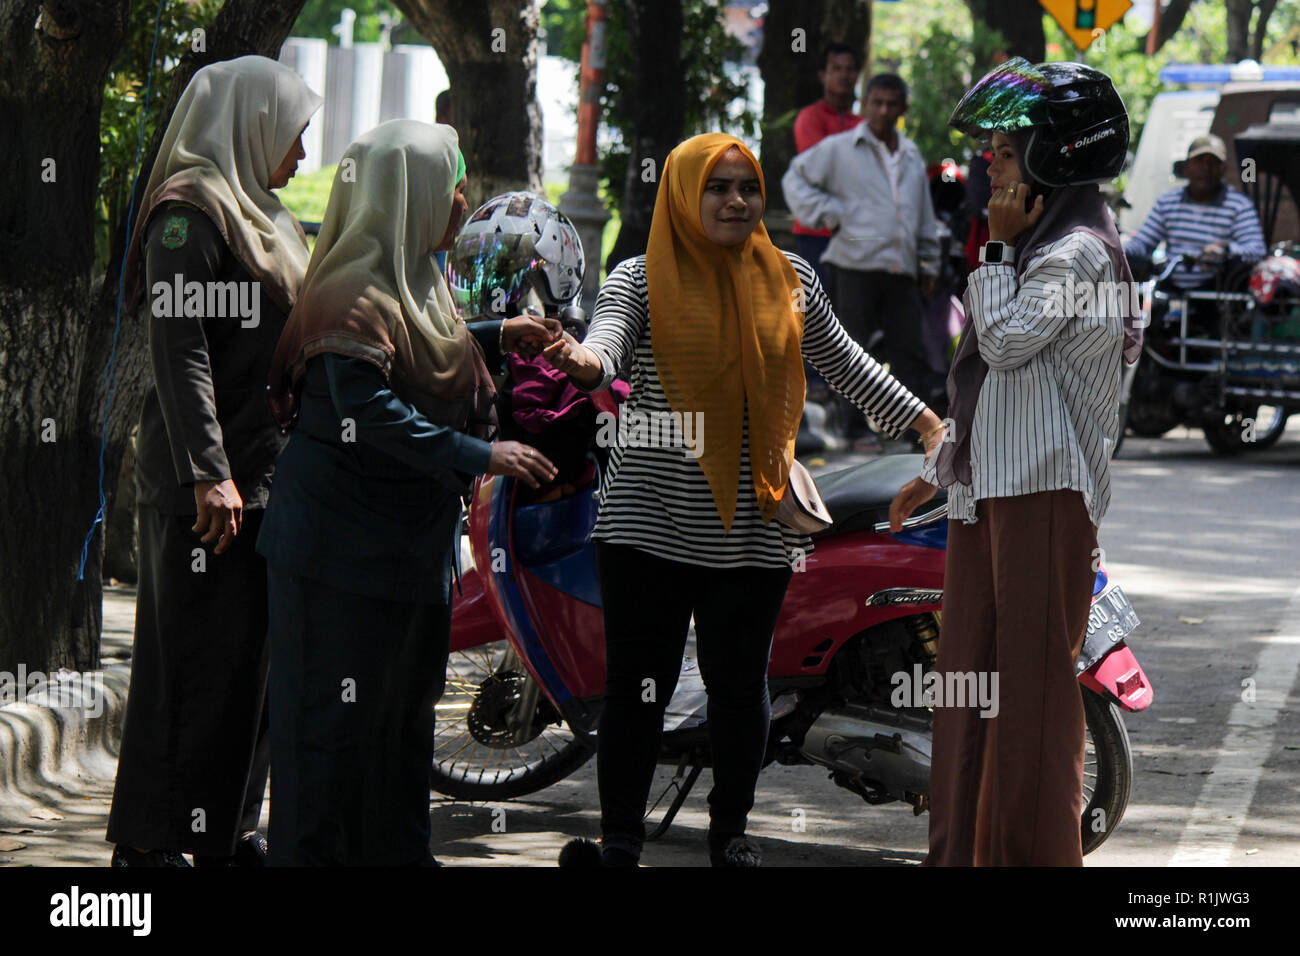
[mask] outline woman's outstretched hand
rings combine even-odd
[[[529,357],[537,356],[545,347],[558,339],[563,331],[560,321],[552,317],[541,317],[531,314],[524,314],[519,316],[505,319],[502,328],[502,344],[505,350]]]
[[[580,384],[590,388],[600,381],[603,374],[603,368],[597,355],[590,349],[580,343],[568,332],[563,332],[560,338],[545,348],[541,355],[557,370],[570,376]]]
[[[1027,184],[1013,182],[1006,188],[1001,188],[995,191],[988,204],[989,240],[1011,243],[1025,230],[1037,224],[1043,213],[1044,205],[1042,195],[1037,196],[1029,212],[1025,211],[1030,188]]]
[[[918,477],[904,485],[890,506],[890,531],[896,533],[902,530],[902,524],[918,506],[931,499],[938,488]]]
[[[517,441],[499,441],[492,444],[491,456],[488,467],[488,474],[514,477],[523,480],[532,488],[537,489],[542,481],[552,481],[558,472],[555,466],[537,449]]]

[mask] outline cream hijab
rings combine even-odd
[[[422,411],[431,405],[424,398],[461,400],[475,391],[478,358],[471,334],[457,311],[432,249],[444,235],[451,217],[460,155],[454,128],[408,120],[394,120],[377,126],[353,142],[343,155],[298,302],[283,333],[272,368],[272,399],[289,403],[308,359],[321,352],[352,354],[369,359],[388,375],[391,388]]]
[[[127,268],[132,279],[133,301],[144,292],[140,246],[151,215],[164,202],[180,199],[205,211],[224,237],[233,254],[262,285],[265,292],[286,311],[293,306],[307,266],[308,250],[302,228],[267,184],[322,101],[291,68],[266,57],[251,55],[207,65],[194,74],[173,113],[147,185]]]

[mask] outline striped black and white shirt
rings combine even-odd
[[[1080,491],[1093,524],[1099,525],[1112,495],[1108,460],[1118,435],[1123,336],[1123,311],[1131,306],[1131,291],[1119,289],[1113,261],[1103,243],[1089,233],[1075,232],[1042,248],[1030,259],[1020,282],[1010,264],[985,264],[971,274],[964,303],[974,322],[980,351],[989,368],[976,404],[971,433],[971,485],[957,483],[947,488],[950,518],[976,523],[975,501],[1062,489]],[[923,479],[936,484],[936,455],[932,455],[921,471]]]
[[[1220,192],[1206,203],[1192,200],[1187,188],[1175,188],[1161,195],[1138,232],[1124,246],[1127,255],[1148,258],[1161,242],[1165,241],[1168,255],[1174,257],[1200,253],[1206,244],[1222,242],[1230,254],[1251,261],[1266,255],[1265,241],[1254,205],[1244,194],[1221,183]],[[1213,269],[1179,267],[1171,275],[1171,279],[1179,288],[1188,289],[1201,285],[1214,276]]]
[[[754,488],[749,455],[747,404],[744,416],[738,494],[733,525],[726,533],[699,460],[687,453],[689,442],[673,417],[656,369],[651,340],[653,322],[690,321],[684,316],[649,317],[644,255],[619,263],[601,287],[585,343],[599,356],[605,374],[593,390],[607,387],[626,363],[632,392],[620,410],[620,418],[633,424],[653,420],[663,424],[672,437],[664,441],[646,441],[634,431],[609,428],[613,438],[610,461],[600,492],[600,509],[592,538],[630,545],[674,561],[718,567],[755,566],[788,567],[813,551],[811,540],[774,521],[763,524]],[[902,433],[927,407],[857,345],[841,327],[811,266],[803,258],[786,253],[803,287],[806,308],[801,353],[837,391],[858,406],[891,437]]]

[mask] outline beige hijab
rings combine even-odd
[[[394,391],[438,423],[449,423],[445,402],[468,401],[478,388],[491,387],[476,343],[457,311],[432,250],[445,234],[451,216],[459,155],[457,134],[451,126],[396,119],[372,129],[352,143],[342,156],[299,300],[288,321],[271,368],[271,398],[282,424],[290,422],[296,405],[296,391],[308,359],[324,351],[365,357],[385,372]]]
[[[180,200],[200,208],[216,225],[234,255],[262,285],[266,294],[286,311],[293,306],[307,266],[308,248],[300,225],[267,184],[322,101],[291,68],[266,57],[251,55],[207,65],[194,74],[174,111],[147,184],[127,262],[129,298],[134,306],[144,296],[141,246],[150,217],[163,202]]]

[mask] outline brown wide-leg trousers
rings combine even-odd
[[[971,526],[956,520],[949,523],[942,622],[937,671],[998,674],[997,716],[982,718],[980,706],[936,706],[934,713],[928,865],[987,866],[1081,866],[1082,775],[1085,750],[1085,717],[1074,667],[1085,635],[1094,577],[1093,566],[1096,532],[1078,491],[1054,491],[977,501],[977,522]]]

